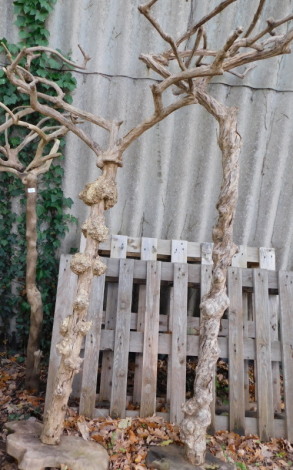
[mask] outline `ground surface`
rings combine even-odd
[[[118,420],[107,418],[88,420],[78,415],[75,410],[69,407],[64,432],[68,435],[81,435],[84,439],[95,441],[103,445],[110,455],[110,470],[142,470],[147,468],[145,461],[148,449],[150,445],[167,446],[173,443],[180,445],[178,428],[156,417],[146,419],[138,418],[129,418]],[[17,470],[17,465],[13,458],[5,454],[7,433],[4,428],[4,424],[10,420],[21,420],[33,417],[41,420],[44,400],[46,377],[46,369],[43,370],[41,391],[37,394],[24,390],[24,370],[23,359],[19,356],[8,357],[4,353],[0,358],[1,365],[0,374],[0,470]],[[265,470],[269,469],[276,470],[293,469],[293,447],[288,441],[281,439],[273,439],[267,443],[261,443],[256,435],[243,437],[231,432],[224,431],[207,437],[208,447],[211,453],[221,459],[230,462],[235,462],[237,467],[241,470],[250,470],[254,469]]]

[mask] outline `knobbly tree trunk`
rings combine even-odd
[[[41,353],[40,348],[41,329],[43,320],[43,307],[41,294],[36,285],[36,273],[38,253],[37,252],[37,216],[36,212],[37,194],[37,176],[33,174],[29,174],[23,180],[26,191],[26,243],[27,247],[26,262],[26,293],[30,308],[30,321],[29,336],[27,348],[26,371],[26,388],[31,389],[39,389],[39,381],[40,369],[39,371]]]
[[[86,247],[84,253],[78,253],[73,256],[71,263],[71,270],[78,275],[77,293],[73,305],[73,313],[64,320],[60,329],[63,339],[56,347],[61,356],[61,360],[55,380],[51,402],[44,417],[44,425],[40,440],[44,443],[53,445],[58,443],[64,427],[64,421],[68,401],[72,388],[72,383],[74,376],[79,370],[82,361],[80,353],[83,337],[89,330],[92,322],[86,322],[93,276],[104,274],[106,267],[99,258],[98,251],[99,243],[105,241],[108,235],[108,230],[105,224],[104,211],[114,206],[117,201],[116,176],[117,170],[117,163],[104,163],[102,175],[94,182],[86,185],[79,197],[91,207],[90,215],[81,229],[86,237]],[[110,138],[110,146],[107,152],[107,157],[111,156],[111,152],[117,153],[114,144],[119,125],[116,125],[111,133]]]
[[[199,101],[219,122],[219,133],[218,142],[222,152],[223,181],[217,205],[218,219],[213,231],[213,240],[214,244],[213,255],[213,273],[211,289],[203,299],[200,308],[201,313],[200,324],[200,341],[198,362],[194,387],[194,396],[183,405],[184,418],[181,424],[181,437],[186,446],[187,459],[193,464],[200,465],[205,462],[206,440],[206,431],[211,422],[211,415],[210,406],[213,399],[213,383],[215,378],[214,373],[217,360],[219,356],[218,335],[221,317],[230,304],[226,291],[226,278],[227,270],[236,251],[236,247],[233,242],[233,223],[237,204],[239,172],[239,155],[241,144],[241,139],[237,131],[236,120],[236,109],[223,106],[214,99],[204,93],[199,92],[198,97]]]

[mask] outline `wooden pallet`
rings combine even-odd
[[[181,241],[161,241],[154,239],[135,239],[122,236],[113,236],[110,242],[101,247],[108,268],[106,275],[94,279],[89,315],[94,325],[85,340],[83,370],[75,382],[74,393],[80,400],[80,413],[89,416],[148,416],[157,412],[157,407],[162,397],[157,396],[157,377],[158,355],[168,361],[166,395],[163,399],[166,411],[163,416],[173,422],[179,423],[182,418],[181,406],[186,397],[186,359],[198,356],[199,322],[198,302],[192,303],[191,291],[196,294],[198,301],[209,289],[212,265],[211,257],[212,245],[207,243],[198,244]],[[219,343],[222,358],[229,361],[229,415],[216,415],[216,394],[215,395],[212,425],[214,429],[229,429],[244,433],[258,433],[263,440],[271,436],[293,438],[293,361],[291,356],[293,323],[290,314],[290,305],[293,301],[293,274],[273,271],[275,258],[273,249],[252,249],[242,247],[234,259],[228,275],[228,288],[231,305],[227,317],[222,319]],[[70,255],[61,258],[46,400],[47,404],[52,392],[52,384],[60,360],[55,348],[60,338],[59,327],[61,321],[70,311],[76,287],[76,277],[70,270]],[[248,360],[256,366],[256,403],[250,403],[249,394]],[[274,418],[275,411],[281,411],[280,366],[282,362],[285,402],[285,411]],[[135,364],[129,389],[129,356]],[[252,404],[257,410],[256,416],[249,416]],[[259,268],[246,268],[251,264]],[[100,384],[97,391],[98,375]]]

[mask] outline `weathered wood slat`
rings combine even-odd
[[[101,376],[100,387],[100,394],[106,401],[111,395],[112,378],[113,366],[113,351],[104,351],[102,358]],[[108,283],[107,290],[107,299],[106,310],[105,325],[107,329],[115,329],[117,307],[118,287],[118,283]],[[111,239],[110,252],[111,258],[120,259],[125,259],[127,252],[127,236],[117,235],[112,235]]]
[[[137,353],[143,353],[143,332],[130,331],[130,352]],[[168,355],[171,354],[171,335],[167,333],[159,333],[159,339],[158,354]],[[101,347],[102,350],[107,349],[114,349],[114,334],[113,330],[102,330]],[[187,335],[187,356],[198,356],[198,349],[199,337],[195,335]],[[252,360],[256,360],[255,345],[255,340],[248,338],[244,340],[244,359]],[[220,336],[218,341],[220,350],[220,357],[224,359],[228,359],[228,339]],[[280,342],[272,342],[271,346],[272,360],[281,361],[281,346]]]
[[[142,417],[151,416],[156,410],[156,395],[157,373],[158,346],[159,340],[159,318],[160,296],[161,268],[161,263],[156,261],[148,261],[147,264],[146,302],[143,352],[142,385],[141,399],[140,416]]]
[[[133,390],[133,403],[140,403],[141,399],[142,377],[142,367],[143,365],[142,354],[137,353],[135,360],[134,387]],[[157,239],[153,238],[146,238],[142,237],[141,242],[141,259],[146,261],[151,260],[155,261],[157,256]],[[145,314],[146,306],[146,286],[142,284],[139,288],[138,313],[137,316],[137,331],[142,332],[144,331]]]
[[[289,442],[293,442],[293,353],[292,355],[293,347],[293,317],[292,313],[293,297],[293,273],[280,271],[279,273],[280,295],[280,323],[282,343],[283,373],[283,377],[285,401],[286,425],[286,436]]]
[[[188,274],[189,284],[200,285],[201,275],[200,276],[201,269],[201,265],[192,264],[188,264]],[[146,261],[140,260],[134,260],[134,279],[138,281],[145,281],[146,277]],[[103,262],[107,263],[107,278],[118,278],[119,268],[118,260],[102,257]],[[161,281],[173,282],[173,267],[171,262],[162,262],[161,271]],[[243,286],[244,288],[253,289],[253,269],[244,269],[242,274]],[[278,290],[278,279],[277,272],[269,271],[268,274],[268,283],[270,289]]]
[[[103,306],[103,298],[105,283],[105,275],[93,278],[92,290],[88,314],[88,320],[92,322],[91,328],[86,337],[85,344],[83,367],[80,400],[80,406],[79,410],[81,414],[88,417],[92,417],[95,408],[95,404],[99,359],[101,333]]]
[[[179,425],[183,418],[182,405],[186,399],[186,362],[187,340],[187,300],[188,290],[187,265],[183,264],[175,263],[174,268],[173,313],[172,328],[171,373],[170,390],[171,388],[170,403],[170,421]]]
[[[278,340],[279,338],[278,330],[279,318],[279,297],[275,295],[270,295],[269,298],[270,323],[271,325],[271,340]],[[277,413],[281,411],[281,395],[280,372],[279,362],[272,362],[273,388],[273,393],[274,409]],[[275,250],[272,248],[265,248],[261,247],[259,252],[260,260],[259,265],[261,269],[274,270],[276,269]]]
[[[188,261],[193,261],[201,262],[201,243],[195,242],[187,242],[187,257]],[[127,237],[127,256],[135,256],[139,257],[141,253],[141,238]],[[171,256],[171,241],[158,239],[157,242],[157,259],[162,259]],[[249,263],[258,264],[259,262],[259,249],[256,247],[246,247],[247,253],[247,260]],[[100,251],[106,253],[110,253],[111,242],[111,238],[104,242],[100,244]]]
[[[247,247],[243,245],[240,245],[238,249],[238,252],[233,256],[232,261],[232,267],[248,268],[247,267]]]
[[[268,281],[267,271],[256,269],[254,272],[254,305],[256,328],[256,343],[257,381],[256,385],[257,391],[257,398],[259,435],[261,440],[268,441],[274,434],[274,421],[273,398],[272,383],[271,352],[270,324],[269,319]]]
[[[102,358],[101,376],[100,385],[100,393],[101,399],[105,400],[109,400],[111,395],[112,380],[113,366],[113,350],[104,350]],[[106,294],[105,328],[115,331],[115,327],[117,311],[118,287],[118,283],[111,283],[113,284],[108,284]]]
[[[180,240],[171,240],[171,263],[173,270],[173,280],[175,275],[174,270],[174,263],[178,262],[179,263],[187,263],[187,242]],[[174,288],[173,286],[169,288],[169,302],[167,311],[167,315],[169,322],[169,331],[173,333],[173,326],[174,304]],[[172,353],[168,357],[167,382],[167,402],[170,403],[171,393],[171,386],[172,364]]]
[[[60,331],[61,322],[72,312],[72,307],[73,299],[75,296],[77,285],[77,276],[70,270],[70,265],[71,255],[61,255],[60,261],[57,292],[56,299],[55,312],[51,343],[49,367],[48,374],[46,394],[45,411],[49,405],[49,402],[52,396],[54,382],[60,362],[60,357],[56,350],[56,346],[62,338]]]
[[[129,259],[120,260],[120,270],[117,305],[117,312],[115,332],[114,354],[113,365],[112,383],[110,407],[110,414],[112,418],[120,417],[124,417],[126,404],[126,395],[128,368],[130,329],[131,308],[132,300],[133,270],[133,260]]]
[[[228,295],[230,300],[229,315],[229,408],[230,406],[229,416],[230,430],[235,432],[241,435],[245,435],[245,407],[244,384],[244,356],[243,319],[242,290],[242,276],[241,269],[237,268],[230,268],[228,271]]]

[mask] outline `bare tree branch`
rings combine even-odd
[[[165,41],[170,44],[179,66],[181,70],[186,70],[186,66],[183,61],[182,61],[175,42],[171,36],[164,32],[158,21],[151,15],[150,10],[152,6],[158,0],[156,0],[148,3],[149,4],[142,5],[138,7],[139,11],[143,14],[154,27]]]
[[[244,37],[248,37],[251,33],[255,27],[259,19],[263,9],[266,0],[260,0],[259,3],[257,10],[254,16],[252,21],[244,35]]]

